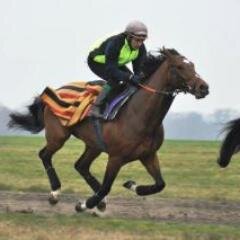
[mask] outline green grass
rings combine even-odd
[[[106,237],[110,235],[112,239],[175,239],[184,240],[188,239],[195,240],[202,240],[239,239],[240,235],[239,226],[229,226],[209,224],[192,224],[169,222],[161,222],[145,220],[138,220],[130,219],[126,220],[120,219],[109,219],[111,218],[98,219],[84,215],[85,214],[69,216],[62,215],[48,216],[41,216],[21,214],[14,214],[1,214],[0,219],[0,239],[81,239],[86,233],[91,236],[85,239],[111,239]],[[6,229],[11,228],[11,233]],[[74,232],[75,232],[75,236],[70,236]],[[1,223],[9,223],[4,225]],[[5,229],[1,229],[2,225]]]
[[[116,239],[198,239],[202,240],[233,239],[240,239],[240,230],[237,226],[225,225],[179,223],[173,222],[158,222],[150,220],[128,220],[108,218],[104,219],[94,218],[83,215],[66,216],[62,215],[46,216],[7,213],[0,215],[0,239],[52,239]],[[185,198],[209,200],[225,200],[240,201],[239,187],[240,181],[240,159],[239,155],[234,156],[228,168],[221,170],[216,163],[220,143],[212,141],[165,141],[161,149],[158,153],[160,159],[161,171],[167,185],[162,193],[155,195],[151,198]],[[44,137],[0,137],[0,190],[26,191],[39,191],[50,192],[49,183],[41,162],[38,157],[38,152],[44,145]],[[74,192],[83,195],[88,195],[92,192],[73,167],[74,163],[83,151],[83,143],[76,139],[70,139],[66,144],[54,157],[54,164],[62,182],[62,192]],[[152,180],[139,162],[133,162],[124,167],[115,181],[110,196],[124,196],[133,197],[133,194],[122,187],[122,183],[130,179],[134,180],[140,184],[152,183]],[[92,171],[101,181],[106,165],[107,155],[103,154],[93,163]]]
[[[219,168],[216,161],[220,143],[208,141],[165,141],[161,149],[158,154],[160,159],[161,170],[167,186],[163,192],[154,196],[154,198],[162,197],[179,198],[196,198],[209,199],[240,200],[239,188],[240,176],[239,172],[240,166],[240,157],[236,155],[228,168],[224,169]],[[0,189],[8,190],[29,191],[49,191],[49,184],[41,162],[38,157],[38,152],[44,145],[45,140],[41,137],[0,137]],[[70,139],[66,144],[54,157],[54,165],[62,182],[62,192],[75,192],[85,195],[91,193],[91,191],[82,178],[74,169],[74,163],[83,151],[83,143],[76,139]],[[123,167],[114,184],[111,195],[123,195],[130,196],[132,194],[122,188],[122,183],[130,179],[134,180],[138,183],[152,183],[152,180],[140,162],[136,161]],[[92,165],[92,171],[101,181],[105,170],[107,159],[107,154],[102,154]]]

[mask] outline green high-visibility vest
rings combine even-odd
[[[138,57],[139,51],[139,49],[134,49],[132,50],[128,43],[128,42],[125,38],[125,43],[120,51],[120,53],[118,57],[118,65],[121,66],[126,64],[134,60]],[[93,60],[99,63],[100,63],[104,64],[106,61],[106,56],[104,55],[98,55],[94,57]]]

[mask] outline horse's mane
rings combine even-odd
[[[167,50],[170,54],[175,55],[181,55],[174,49],[161,49],[155,52],[158,54],[152,54],[151,51],[147,53],[147,55],[142,66],[142,71],[145,77],[147,78],[151,76],[164,61],[165,61],[166,57],[165,53]]]

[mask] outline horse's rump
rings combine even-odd
[[[61,124],[65,126],[71,126],[84,119],[87,115],[91,105],[95,100],[97,95],[98,95],[102,88],[99,83],[95,83],[95,84],[87,82],[83,82],[79,81],[80,82],[73,82],[63,86],[55,90],[49,87],[46,87],[40,96],[42,100],[51,110],[55,115],[59,117]]]

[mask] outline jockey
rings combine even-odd
[[[95,102],[90,111],[89,116],[101,117],[100,110],[100,106],[104,103],[107,96],[112,88],[116,88],[121,84],[127,82],[131,82],[134,84],[138,84],[141,79],[140,75],[141,71],[141,66],[146,56],[146,50],[144,42],[148,35],[148,30],[144,23],[137,21],[131,21],[126,27],[124,32],[116,35],[109,37],[103,41],[89,53],[88,58],[88,65],[91,70],[98,76],[108,82],[104,85],[102,91],[98,96]],[[128,62],[132,62],[133,73],[125,66]]]

